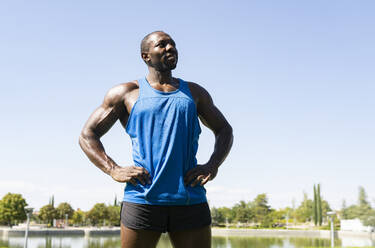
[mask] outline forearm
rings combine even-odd
[[[233,132],[232,128],[229,124],[223,128],[217,133],[215,135],[215,142],[214,151],[209,160],[207,163],[208,164],[218,167],[222,164],[229,153],[231,149],[233,142]]]
[[[82,132],[82,133],[79,138],[79,143],[82,149],[85,153],[91,162],[104,172],[109,175],[114,168],[119,167],[105,152],[105,150],[101,142],[99,137],[92,132]]]

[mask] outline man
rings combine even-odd
[[[233,141],[232,128],[222,114],[215,106],[208,92],[196,83],[188,82],[173,77],[171,72],[177,65],[178,55],[175,43],[169,35],[160,30],[147,35],[141,42],[141,56],[148,67],[149,73],[145,78],[116,86],[108,92],[101,106],[94,111],[83,128],[79,141],[81,147],[91,161],[99,168],[118,182],[126,182],[124,197],[121,214],[121,236],[123,248],[144,248],[155,247],[162,232],[167,232],[174,247],[179,248],[192,247],[211,248],[211,218],[203,185],[215,178],[219,167],[229,153]],[[100,139],[112,126],[119,119],[132,141],[134,166],[119,167],[106,153]],[[204,125],[211,129],[215,135],[214,152],[207,163],[198,166],[195,156],[198,146],[198,138],[201,131],[198,116]]]

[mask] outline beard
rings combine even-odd
[[[156,70],[162,72],[174,70],[176,68],[178,60],[178,57],[176,53],[174,61],[173,59],[171,60],[166,57],[164,57],[159,61],[158,62],[151,65]]]

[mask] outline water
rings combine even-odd
[[[284,237],[286,238],[272,237],[213,237],[212,242],[212,248],[246,248],[250,247],[263,248],[285,248],[320,247],[330,247],[330,239],[312,238],[298,238]],[[112,248],[121,247],[119,235],[109,235],[105,236],[93,236],[89,237],[77,236],[35,236],[29,237],[28,248]],[[375,247],[375,240],[360,238],[344,238],[335,240],[335,246],[350,247]],[[8,237],[8,240],[0,239],[0,248],[6,247],[7,248],[22,248],[24,243],[24,237]],[[172,246],[167,235],[162,235],[157,247],[158,248],[172,248]]]

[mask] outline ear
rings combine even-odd
[[[148,62],[150,59],[150,57],[148,53],[142,52],[141,54],[142,58],[146,64],[147,62],[148,64]]]

